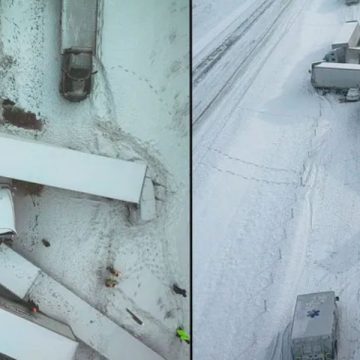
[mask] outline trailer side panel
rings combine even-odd
[[[360,64],[344,64],[332,63],[324,62],[326,63],[315,64],[312,68],[312,83],[314,87],[319,88],[345,89],[354,88],[360,86]]]

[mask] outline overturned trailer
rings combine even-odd
[[[329,62],[317,62],[312,64],[311,69],[311,83],[315,88],[344,89],[356,88],[360,86],[360,64],[337,63]]]
[[[338,312],[336,302],[338,299],[333,291],[322,292],[302,295],[299,295],[297,298],[291,332],[291,351],[293,360],[335,360],[337,355],[338,321]]]

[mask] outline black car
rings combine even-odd
[[[70,101],[77,102],[83,100],[87,97],[91,90],[93,59],[93,53],[92,49],[86,48],[70,48],[65,50],[62,56],[62,75],[60,89],[61,94]]]

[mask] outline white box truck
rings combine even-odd
[[[60,91],[63,96],[70,101],[77,102],[85,99],[91,91],[91,87],[93,70],[93,57],[96,51],[97,24],[98,16],[98,0],[62,0],[61,17],[61,43],[62,65],[62,74],[60,87]]]
[[[293,360],[336,360],[337,354],[338,328],[338,311],[336,303],[339,299],[332,290],[326,292],[322,292],[300,295],[297,298],[291,332],[291,352]]]
[[[356,88],[360,86],[360,64],[335,63],[329,62],[317,62],[312,64],[311,71],[311,81],[312,85],[316,88],[345,89]]]

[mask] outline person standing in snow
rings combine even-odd
[[[105,269],[108,270],[110,272],[111,276],[106,279],[105,282],[105,286],[108,287],[114,288],[118,283],[118,280],[115,278],[118,278],[120,274],[120,271],[116,270],[113,266],[109,266]]]
[[[118,283],[118,281],[116,279],[108,278],[105,281],[105,286],[107,287],[114,288]]]
[[[111,273],[109,274],[113,275],[117,277],[119,277],[120,273],[120,271],[116,270],[113,266],[108,266],[106,269]]]
[[[186,290],[181,288],[174,283],[172,287],[172,289],[175,293],[183,296],[184,297],[188,296],[186,294]]]
[[[180,340],[186,342],[188,344],[190,344],[190,336],[182,327],[178,327],[176,331],[176,335]]]

